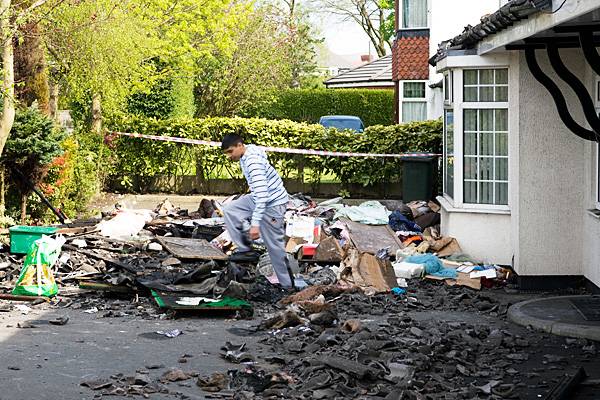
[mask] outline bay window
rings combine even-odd
[[[443,188],[444,196],[451,201],[454,207],[507,210],[509,199],[509,149],[508,68],[489,67],[477,69],[458,69],[447,71],[444,76],[444,99]]]

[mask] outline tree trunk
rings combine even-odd
[[[14,91],[14,75],[13,36],[12,30],[10,24],[10,16],[11,0],[1,0],[0,5],[0,29],[2,36],[3,50],[2,55],[3,67],[3,79],[2,83],[3,103],[3,108],[0,121],[0,155],[2,155],[3,150],[13,125],[15,116]]]
[[[21,196],[21,224],[25,225],[26,221],[27,209],[27,200],[28,196],[26,193],[22,193]]]
[[[92,115],[91,128],[93,132],[100,134],[102,129],[102,116],[101,101],[101,97],[99,94],[95,94],[92,99],[92,104],[91,113]]]
[[[15,81],[19,84],[16,88],[16,99],[27,107],[36,102],[40,111],[49,115],[49,91],[48,76],[45,53],[39,23],[35,22],[27,22],[22,25],[18,26],[17,35],[13,40],[14,46],[14,61]],[[33,2],[29,0],[14,6],[18,9],[24,11],[31,7]]]
[[[59,93],[60,87],[58,83],[52,82],[50,84],[49,113],[50,117],[55,120],[58,120],[58,107]]]
[[[4,217],[6,208],[5,205],[5,170],[3,166],[0,166],[0,217]]]

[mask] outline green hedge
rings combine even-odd
[[[248,110],[243,116],[250,117],[256,117],[272,119],[287,119],[298,122],[318,123],[320,117],[326,115],[351,115],[360,117],[366,126],[379,125],[389,125],[394,123],[394,90],[356,89],[291,89],[273,93],[273,100],[266,105],[262,105],[258,108]]]
[[[282,120],[231,118],[186,119],[159,120],[136,117],[129,117],[112,124],[112,129],[143,134],[171,136],[218,141],[227,133],[236,133],[241,135],[247,143],[270,146],[306,149],[378,153],[441,152],[442,121],[430,121],[388,126],[370,126],[362,134],[326,129],[321,126]],[[119,136],[113,138],[112,145],[116,158],[113,178],[118,179],[122,185],[141,188],[154,176],[163,175],[176,177],[185,175],[196,174],[206,179],[217,176],[242,177],[237,163],[229,163],[218,148],[205,146],[194,146]],[[397,159],[350,158],[292,155],[280,153],[269,153],[270,159],[284,178],[294,177],[300,167],[309,171],[311,181],[319,181],[324,175],[333,176],[343,183],[359,183],[365,185],[377,183],[399,181],[401,162]]]

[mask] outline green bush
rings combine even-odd
[[[366,126],[377,125],[389,125],[394,123],[394,90],[356,89],[291,89],[272,93],[273,100],[266,105],[262,104],[256,108],[247,110],[243,115],[247,117],[256,117],[272,119],[287,119],[298,122],[318,123],[320,117],[326,115],[351,115],[360,117]]]
[[[112,129],[127,132],[218,141],[227,133],[236,133],[244,137],[246,142],[259,145],[291,148],[372,153],[441,152],[442,121],[430,121],[388,126],[379,125],[368,127],[362,134],[326,129],[321,126],[282,120],[277,121],[264,119],[224,118],[162,120],[136,117],[127,117],[112,123]],[[195,174],[205,179],[225,174],[233,178],[242,177],[237,163],[228,163],[218,147],[194,146],[119,136],[115,136],[112,143],[115,153],[114,179],[124,187],[144,189],[154,176],[164,175],[174,177]],[[292,177],[300,167],[311,170],[313,180],[318,181],[325,175],[333,175],[343,183],[360,183],[364,185],[398,181],[400,173],[400,159],[346,158],[314,156],[302,156],[280,153],[269,153],[269,157],[283,177]]]

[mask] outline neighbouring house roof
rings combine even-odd
[[[331,78],[324,82],[327,88],[381,87],[386,86],[393,87],[392,74],[392,55],[386,55],[376,60]]]
[[[461,34],[441,43],[436,54],[430,58],[429,62],[432,66],[436,65],[438,61],[446,57],[449,50],[465,50],[474,48],[478,43],[488,37],[506,29],[519,21],[526,19],[530,16],[544,10],[549,10],[552,6],[552,0],[511,0],[494,13],[481,18],[481,23],[475,26],[468,25]]]

